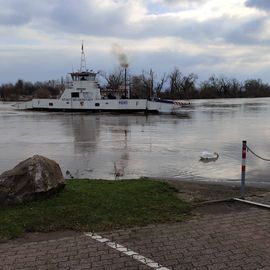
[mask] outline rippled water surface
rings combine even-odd
[[[108,114],[82,114],[29,112],[17,111],[13,108],[11,103],[0,103],[0,173],[13,167],[20,161],[36,154],[40,154],[55,160],[59,163],[64,174],[68,169],[74,177],[85,178],[99,178],[114,179],[114,162],[119,171],[123,172],[123,178],[137,178],[141,176],[194,180],[227,181],[239,181],[240,177],[241,155],[241,143],[243,139],[247,140],[250,147],[264,157],[270,158],[270,98],[264,99],[240,99],[202,100],[192,101],[193,107],[184,110],[178,115],[152,115],[136,114],[132,115]],[[270,162],[260,160],[248,153],[247,164],[247,181],[251,182],[270,183]],[[199,156],[203,151],[218,152],[220,156],[216,162],[203,163],[199,161]]]

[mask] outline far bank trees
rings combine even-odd
[[[57,97],[59,94],[62,89],[63,91],[63,84],[59,83],[58,81],[52,80],[45,82],[39,82],[31,83],[33,82],[24,81],[20,79],[14,84],[10,83],[6,84],[2,84],[0,87],[0,99],[4,101],[12,101],[29,99],[33,97],[40,98],[46,98]]]
[[[137,98],[149,98],[147,99],[160,97],[160,95],[163,89],[165,83],[167,79],[165,74],[159,78],[158,78],[152,69],[148,70],[150,71],[144,71],[139,75],[133,75],[131,78],[131,92],[132,97]]]
[[[269,84],[265,83],[260,79],[248,79],[242,82],[234,78],[228,78],[224,76],[211,75],[207,80],[198,83],[198,77],[195,73],[183,74],[178,68],[174,68],[169,74],[158,75],[151,69],[148,71],[143,71],[139,74],[128,74],[126,76],[131,98],[140,98],[149,99],[153,98],[170,99],[195,99],[200,98],[204,99],[221,98],[264,97],[270,97],[270,88]],[[19,79],[15,84],[9,83],[0,85],[0,100],[10,101],[30,99],[34,97],[39,98],[56,98],[64,88],[63,81],[52,80],[43,82],[29,82]],[[103,89],[116,91],[122,89],[125,82],[125,76],[124,69],[120,67],[115,69],[111,73],[102,75],[104,82]]]

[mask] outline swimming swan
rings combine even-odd
[[[219,154],[215,152],[214,153],[210,153],[210,152],[205,151],[203,152],[202,153],[200,157],[200,161],[215,161],[219,158]]]

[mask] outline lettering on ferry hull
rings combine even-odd
[[[83,98],[62,98],[63,101],[72,101],[70,100],[77,101],[91,101],[94,99],[87,98],[89,99]]]
[[[127,105],[128,103],[128,101],[126,100],[120,100],[119,103],[121,105]]]

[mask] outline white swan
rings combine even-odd
[[[202,153],[200,157],[200,161],[215,161],[219,158],[219,154],[215,152],[212,153],[205,151],[203,152]]]

